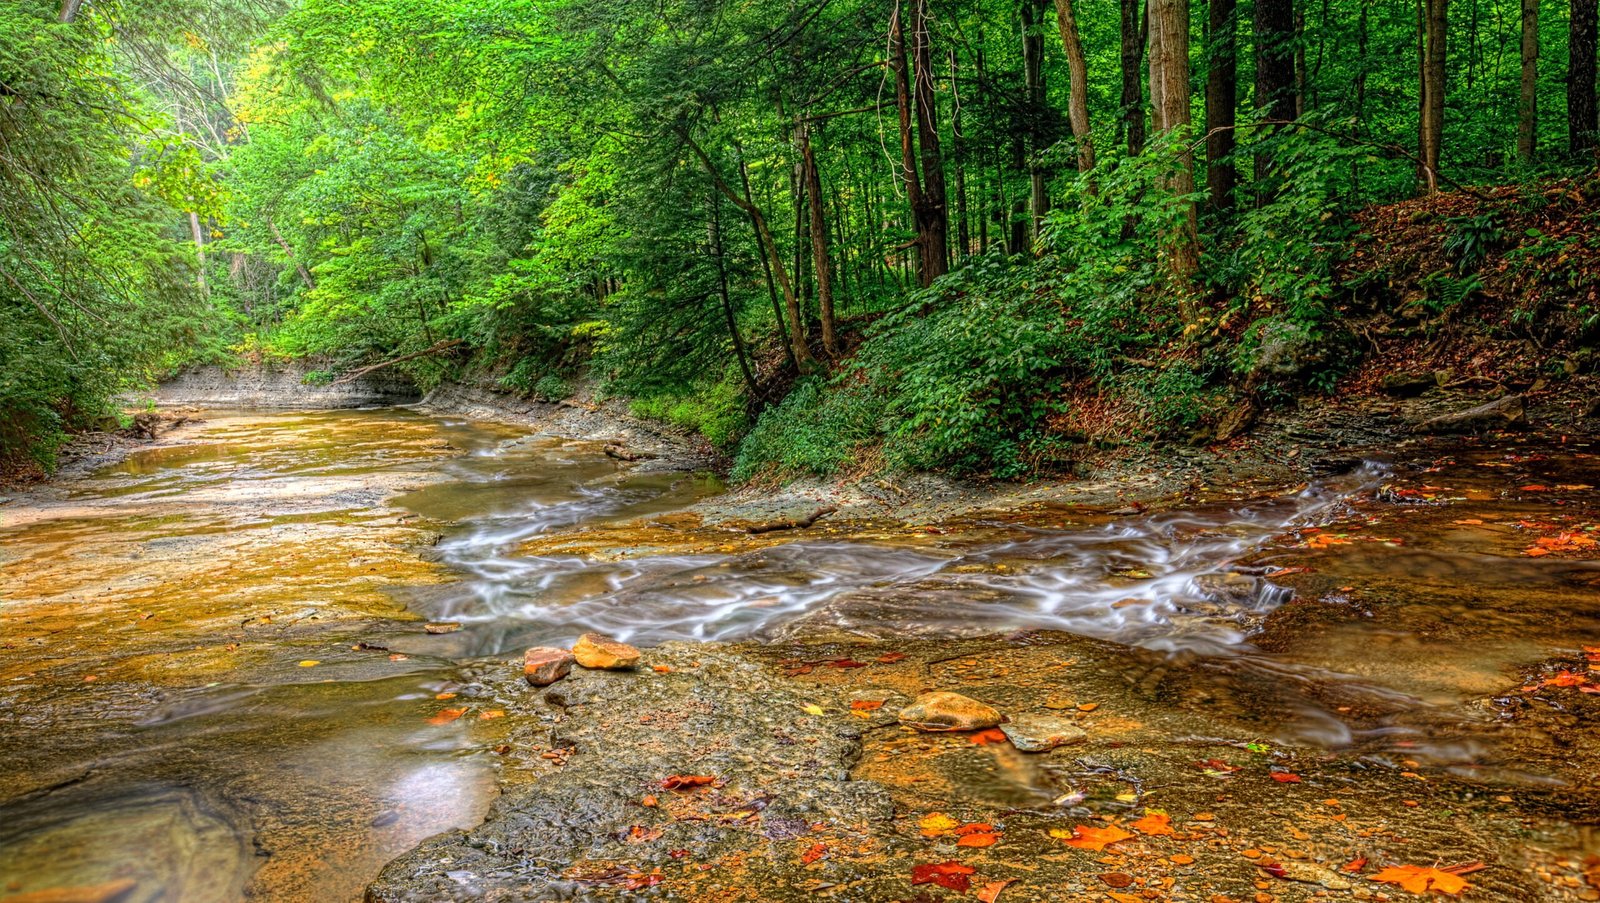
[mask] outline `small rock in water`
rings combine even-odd
[[[575,659],[573,654],[565,650],[552,647],[534,647],[527,650],[524,657],[524,671],[527,681],[534,686],[548,686],[567,676]]]
[[[898,714],[900,722],[918,730],[932,732],[981,730],[995,727],[1000,724],[1002,715],[994,708],[965,696],[949,692],[932,692],[920,696]]]
[[[424,625],[425,633],[435,635],[448,634],[456,631],[460,629],[461,625],[456,622],[431,622]]]
[[[1061,746],[1084,741],[1088,734],[1068,718],[1037,714],[1023,714],[1015,716],[1008,722],[999,727],[1018,750],[1025,752],[1043,752]]]
[[[621,670],[633,668],[639,662],[640,654],[638,649],[632,646],[598,634],[586,633],[581,636],[572,649],[572,654],[579,665],[589,669]]]

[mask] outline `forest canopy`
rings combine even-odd
[[[734,457],[736,476],[824,474],[877,465],[1019,475],[1060,465],[1081,443],[1227,434],[1229,414],[1333,388],[1357,355],[1348,320],[1393,293],[1351,261],[1368,240],[1356,210],[1438,192],[1488,199],[1487,186],[1517,186],[1521,206],[1568,202],[1537,186],[1592,171],[1596,138],[1596,0],[1506,0],[670,0],[19,0],[0,16],[0,459],[50,458],[69,432],[108,422],[120,394],[187,365],[307,359],[324,375],[386,361],[425,389],[451,379],[493,380],[503,390],[555,400],[581,383],[631,399],[635,412],[693,428]],[[1455,262],[1424,276],[1416,319],[1435,325],[1485,289],[1474,273],[1490,249],[1521,240],[1487,207],[1441,224]],[[1514,298],[1498,298],[1506,329],[1587,335],[1595,320],[1591,277],[1563,274]]]

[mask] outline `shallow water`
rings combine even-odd
[[[213,416],[188,444],[144,450],[115,467],[0,510],[0,901],[9,893],[134,882],[126,900],[355,899],[382,863],[432,833],[477,822],[493,796],[493,720],[438,715],[460,686],[458,662],[600,630],[634,642],[986,634],[1054,628],[1146,647],[1185,662],[1205,699],[1259,725],[1263,737],[1373,755],[1416,757],[1501,782],[1546,779],[1504,765],[1513,744],[1474,701],[1516,686],[1522,668],[1597,637],[1599,570],[1585,557],[1527,555],[1537,537],[1589,526],[1600,468],[1583,447],[1532,450],[1463,445],[1445,460],[1421,452],[1270,497],[1229,497],[1143,515],[1049,508],[937,526],[838,523],[758,537],[675,513],[721,490],[714,478],[681,474],[632,474],[592,444],[392,411]],[[416,617],[461,623],[457,633],[423,635]]]

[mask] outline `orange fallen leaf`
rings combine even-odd
[[[904,653],[898,652],[890,652],[879,656],[876,661],[882,664],[892,664],[903,660],[908,656]]]
[[[1371,877],[1375,882],[1395,884],[1414,894],[1425,894],[1432,890],[1451,895],[1458,895],[1469,887],[1468,883],[1458,875],[1438,869],[1407,865],[1387,867]]]
[[[1171,826],[1171,820],[1169,815],[1163,811],[1147,809],[1143,817],[1129,824],[1129,827],[1138,832],[1150,836],[1172,835],[1176,832]]]
[[[1344,871],[1354,874],[1359,874],[1365,867],[1368,861],[1365,856],[1359,856],[1342,867]]]
[[[1008,739],[1004,732],[997,728],[990,728],[973,734],[970,741],[975,745],[985,745],[1008,742]]]
[[[1456,525],[1483,525],[1484,523],[1483,519],[1473,518],[1468,518],[1464,519],[1459,519],[1451,522]]]
[[[1186,854],[1177,854],[1170,857],[1169,861],[1178,865],[1187,865],[1195,863],[1194,857]]]
[[[825,857],[827,853],[827,848],[825,844],[820,843],[816,843],[803,853],[801,858],[804,863],[809,864],[813,863]]]
[[[957,847],[983,848],[994,845],[998,840],[1000,835],[993,833],[971,833],[960,837],[957,841]]]
[[[456,698],[457,693],[453,692],[443,692],[436,694],[435,699],[440,700],[446,700]]]
[[[857,700],[850,703],[850,708],[855,711],[868,712],[880,709],[884,703],[882,700]]]
[[[1090,826],[1073,827],[1071,837],[1064,840],[1067,845],[1075,848],[1098,852],[1103,850],[1109,845],[1132,838],[1134,834],[1113,825],[1102,828]]]
[[[962,824],[955,819],[943,813],[935,813],[927,814],[917,822],[921,835],[929,838],[944,836],[954,832]]]
[[[982,903],[996,903],[1001,892],[1016,879],[1006,879],[987,883],[974,895]]]
[[[1287,772],[1279,771],[1273,771],[1268,774],[1272,779],[1280,783],[1301,783],[1302,779],[1299,775]]]
[[[429,719],[428,723],[432,725],[443,725],[454,721],[460,718],[468,709],[464,708],[445,708]]]
[[[505,717],[507,713],[503,710],[499,709],[494,709],[481,712],[479,716],[480,720],[490,720]]]

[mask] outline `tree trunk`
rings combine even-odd
[[[1568,96],[1568,119],[1570,147],[1574,155],[1593,151],[1596,145],[1597,114],[1596,93],[1596,44],[1598,25],[1596,0],[1571,0],[1570,10]]]
[[[1189,16],[1187,0],[1149,0],[1150,54],[1149,71],[1154,126],[1158,131],[1186,133],[1191,124],[1189,56],[1188,46]],[[1179,302],[1181,315],[1186,327],[1194,326],[1198,319],[1194,306],[1193,283],[1199,260],[1197,218],[1193,202],[1188,200],[1172,233],[1165,237],[1173,291]],[[1190,196],[1193,192],[1193,156],[1185,144],[1180,152],[1179,165],[1167,182],[1167,188],[1174,196]]]
[[[190,212],[189,216],[193,241],[196,249],[198,265],[197,274],[197,284],[202,297],[209,297],[209,290],[206,270],[207,266],[207,255],[203,229],[199,215],[195,212]]]
[[[1422,119],[1420,140],[1426,189],[1431,194],[1438,191],[1438,172],[1442,140],[1446,68],[1447,0],[1425,0],[1425,43],[1426,49],[1424,70]]]
[[[742,376],[752,401],[758,401],[760,397],[759,388],[750,365],[744,344],[738,331],[736,318],[729,294],[720,214],[721,206],[719,194],[713,192],[709,199],[711,207],[711,218],[708,224],[712,249],[716,262],[718,278],[718,293],[729,335]]]
[[[1095,154],[1088,110],[1087,65],[1073,6],[1073,0],[1055,0],[1058,24],[1068,62],[1069,78],[1069,117],[1074,139],[1077,146],[1077,165],[1080,172],[1089,172],[1095,166]]]
[[[80,10],[83,0],[63,0],[58,17],[58,22],[62,24],[68,24],[74,21]]]
[[[836,360],[838,353],[836,345],[831,270],[827,247],[827,233],[823,209],[822,186],[808,126],[802,123],[798,131],[801,146],[805,191],[809,199],[809,230],[811,235],[812,259],[824,351],[828,358]]]
[[[794,344],[790,338],[785,311],[781,305],[769,258],[766,254],[756,217],[749,212],[754,206],[748,168],[741,146],[736,140],[734,145],[743,194],[747,205],[741,205],[741,210],[745,212],[757,239],[758,246],[764,252],[759,255],[778,332],[789,366],[800,371],[800,363],[794,352]]]
[[[1233,209],[1238,170],[1229,158],[1234,153],[1237,97],[1236,0],[1209,0],[1208,9],[1207,53],[1209,64],[1206,88],[1206,154],[1209,201],[1212,211],[1223,212]]]
[[[1539,44],[1538,25],[1539,0],[1521,0],[1521,73],[1518,112],[1518,158],[1525,165],[1531,165],[1535,160],[1537,123],[1537,79]]]
[[[1129,155],[1135,156],[1141,153],[1145,142],[1145,124],[1141,75],[1146,35],[1141,23],[1142,0],[1120,0],[1121,22],[1120,30],[1121,46],[1121,108],[1120,125]]]
[[[897,2],[891,12],[889,50],[890,66],[894,76],[901,155],[901,174],[916,233],[914,243],[917,249],[919,263],[918,280],[924,288],[932,282],[932,275],[925,275],[922,267],[927,257],[926,238],[922,231],[919,212],[924,204],[914,141],[910,75],[902,23],[900,6]]]
[[[961,120],[961,108],[956,51],[952,48],[948,52],[952,99],[952,151],[956,192],[957,222],[957,245],[956,260],[961,260],[970,255],[972,249],[970,227],[964,139]]]
[[[279,230],[274,221],[269,218],[267,222],[269,230],[275,241],[293,263],[300,278],[308,290],[315,290],[316,286],[312,275],[300,260],[296,256],[292,247],[286,240]]]
[[[1023,50],[1024,83],[1027,106],[1029,144],[1027,162],[1030,188],[1029,201],[1029,233],[1031,241],[1038,239],[1049,204],[1045,175],[1040,160],[1042,139],[1040,121],[1045,111],[1042,70],[1043,40],[1039,31],[1038,10],[1034,0],[1021,0],[1021,19],[1023,35]]]
[[[771,265],[773,274],[783,294],[789,330],[790,348],[801,373],[809,372],[814,361],[807,346],[799,302],[779,250],[760,207],[747,197],[741,195],[728,185],[709,156],[685,129],[680,126],[676,129],[680,137],[700,162],[716,189],[747,214],[753,222],[760,244]]]
[[[914,0],[914,31],[912,39],[915,70],[915,102],[918,124],[918,140],[921,156],[923,185],[921,210],[917,211],[919,232],[926,236],[923,245],[923,285],[930,284],[936,278],[949,271],[948,204],[935,100],[931,34],[926,5],[929,0]]]
[[[1295,66],[1294,59],[1294,0],[1255,0],[1253,26],[1256,56],[1255,108],[1264,110],[1268,119],[1288,122],[1296,118]],[[1270,154],[1258,152],[1255,157],[1255,172],[1257,183],[1263,183],[1263,190],[1258,192],[1258,201],[1270,200],[1273,193],[1271,182],[1274,168]]]

